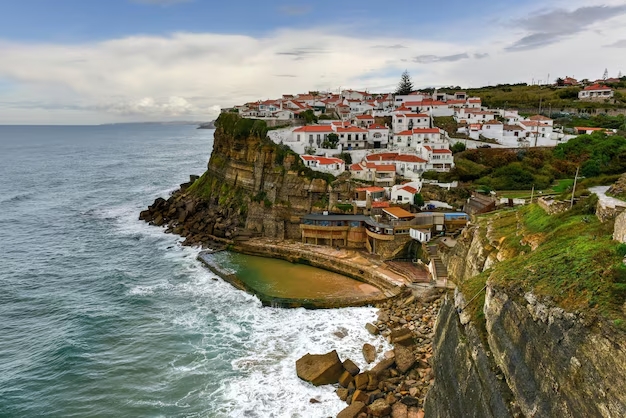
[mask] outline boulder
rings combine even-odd
[[[367,390],[370,391],[376,390],[378,386],[379,381],[377,377],[374,373],[369,373],[367,374],[368,378]]]
[[[342,388],[338,388],[336,391],[336,393],[340,400],[345,401],[347,400],[349,392],[348,389]]]
[[[395,362],[395,358],[391,358],[389,359],[385,359],[380,362],[370,370],[370,373],[372,373],[378,376],[383,372],[393,366]]]
[[[354,382],[355,386],[357,389],[364,390],[366,389],[369,382],[369,378],[368,373],[363,373],[356,376],[355,375]]]
[[[398,402],[393,405],[392,410],[391,417],[394,418],[407,418],[408,416],[408,407],[402,403]]]
[[[315,355],[307,354],[296,361],[296,369],[298,377],[311,383],[316,386],[338,383],[339,378],[344,370],[341,362],[335,350],[329,353],[321,355]]]
[[[377,335],[379,334],[379,330],[374,324],[368,323],[365,326],[369,333],[373,335]]]
[[[369,395],[363,391],[357,389],[354,393],[352,398],[352,402],[353,404],[356,402],[361,402],[365,404],[369,401]]]
[[[382,417],[391,414],[391,406],[383,399],[378,399],[368,406],[368,412],[375,417]]]
[[[365,343],[362,350],[363,351],[363,355],[365,360],[368,364],[374,362],[376,358],[376,349],[373,345]]]
[[[423,410],[416,407],[411,407],[410,409],[409,407],[407,418],[424,418],[425,415]]]
[[[407,328],[397,328],[392,331],[391,336],[391,342],[395,345],[399,345],[397,344],[408,346],[414,345],[415,343],[411,330]]]
[[[419,405],[419,401],[417,398],[409,396],[404,396],[400,401],[400,402],[409,407],[417,406]]]
[[[411,349],[401,345],[397,345],[394,349],[395,357],[395,361],[397,369],[402,373],[404,373],[411,369],[414,365],[416,360]]]
[[[352,402],[352,404],[337,414],[337,418],[356,418],[361,412],[365,411],[366,407],[365,403],[361,402]]]
[[[354,379],[354,377],[346,369],[341,375],[338,380],[338,382],[342,387],[347,388],[349,385]]]
[[[349,359],[346,359],[343,363],[343,365],[344,369],[348,371],[352,376],[357,376],[360,372],[360,368],[353,362]]]

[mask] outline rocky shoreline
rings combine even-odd
[[[341,362],[335,351],[321,355],[307,354],[296,362],[296,370],[299,377],[315,385],[337,384],[337,396],[349,405],[336,416],[340,418],[368,418],[372,417],[415,418],[424,416],[423,407],[426,395],[434,379],[433,368],[431,362],[433,354],[433,342],[435,323],[445,291],[425,287],[376,305],[379,309],[377,321],[364,325],[372,335],[381,335],[394,345],[393,350],[383,353],[383,359],[367,371],[361,371],[349,358]],[[373,364],[378,354],[376,347],[366,343],[363,347],[364,360],[369,364]]]

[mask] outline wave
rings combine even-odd
[[[33,198],[35,194],[31,193],[22,193],[11,197],[0,200],[0,204],[5,203],[20,202],[29,200]]]

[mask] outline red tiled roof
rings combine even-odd
[[[395,165],[375,165],[375,167],[376,171],[387,172],[395,172],[396,170],[396,169]]]
[[[334,132],[332,128],[329,126],[312,125],[308,125],[296,129],[292,132],[313,132],[326,133],[326,132],[330,133]]]
[[[481,99],[480,98],[478,99],[468,99],[468,102],[471,103],[481,103]]]
[[[361,171],[365,169],[359,164],[352,164],[349,168],[350,171]]]
[[[418,192],[418,190],[413,187],[409,186],[405,186],[399,189],[401,190],[405,190],[409,192],[410,193],[414,194]]]
[[[428,161],[414,155],[402,154],[397,157],[396,161],[407,162],[421,163],[425,163]]]
[[[446,102],[448,105],[453,104],[465,104],[466,102],[466,100],[458,100],[454,99],[456,100],[449,100]]]
[[[369,132],[365,129],[357,127],[351,126],[347,126],[349,127],[337,127],[337,132],[346,133],[354,132],[357,133],[365,133]]]
[[[439,128],[414,128],[413,131],[413,133],[419,134],[421,133],[426,134],[431,133],[435,133],[439,134],[441,133]]]
[[[358,119],[374,119],[374,117],[370,115],[359,115],[355,117]]]
[[[436,154],[451,154],[452,152],[451,150],[447,149],[435,149],[431,151]]]
[[[383,126],[379,124],[373,124],[368,127],[369,130],[380,129],[388,130],[389,128],[385,126]]]
[[[538,121],[551,121],[552,119],[548,117],[541,115],[534,115],[529,117],[529,120]]]
[[[521,127],[517,125],[504,125],[504,130],[509,131],[522,131],[525,130]]]
[[[372,193],[380,192],[384,192],[385,190],[384,188],[375,186],[369,186],[371,187],[357,188],[356,190],[357,192],[364,191]]]
[[[595,85],[588,86],[584,88],[585,91],[589,91],[606,90],[613,90],[609,87],[597,84],[593,84]]]
[[[382,201],[380,202],[372,202],[372,208],[388,208],[390,207],[390,203],[387,201]]]
[[[538,121],[521,121],[520,123],[525,126],[528,127],[548,127],[549,125],[550,124],[540,122]]]
[[[407,117],[423,117],[428,118],[429,116],[430,115],[419,113],[420,114],[410,113],[405,113],[404,116]]]
[[[413,218],[416,216],[415,215],[401,208],[397,207],[391,207],[389,208],[383,209],[383,211],[397,218]]]
[[[397,153],[381,153],[377,154],[372,154],[365,157],[366,161],[392,161],[396,159],[399,154]]]

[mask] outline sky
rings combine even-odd
[[[83,0],[0,0],[0,124],[93,124],[123,122],[185,120],[208,121],[218,116],[219,108],[311,90],[363,89],[373,92],[394,91],[402,72],[408,69],[416,88],[449,86],[474,87],[504,83],[555,81],[556,77],[600,78],[607,67],[610,77],[626,71],[626,0],[492,0],[396,0],[389,2],[362,0],[280,0],[276,1],[140,0],[87,1]]]

